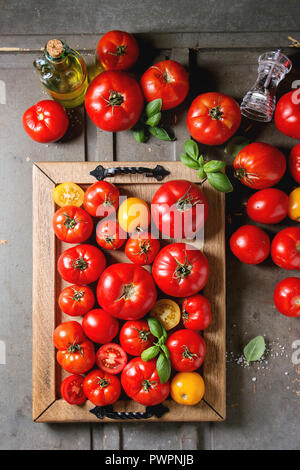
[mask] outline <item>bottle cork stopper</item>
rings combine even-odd
[[[49,55],[53,58],[58,58],[62,55],[63,51],[63,45],[61,41],[57,39],[53,39],[49,40],[46,46],[46,49]]]

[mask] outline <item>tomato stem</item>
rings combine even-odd
[[[183,358],[193,360],[193,357],[198,357],[197,354],[192,353],[189,349],[188,346],[183,346],[184,348],[184,350],[182,354]]]
[[[87,267],[87,262],[83,259],[85,258],[81,257],[74,260],[73,265],[74,269],[83,270],[85,270]]]
[[[177,279],[183,279],[187,277],[190,274],[193,267],[193,265],[188,261],[187,257],[187,253],[185,251],[185,262],[184,264],[180,263],[175,257],[175,260],[177,264],[177,266],[174,272],[173,277],[175,277]]]
[[[150,331],[144,330],[140,330],[136,328],[134,328],[139,334],[139,336],[140,340],[146,342],[148,339],[149,334],[150,336]]]
[[[116,52],[108,52],[108,54],[117,56],[121,56],[126,54],[127,45],[119,45],[118,47],[117,45]]]
[[[120,300],[122,299],[127,300],[129,299],[135,294],[136,290],[135,285],[132,283],[123,286],[123,290],[122,295],[116,300]]]
[[[68,350],[68,353],[72,353],[79,352],[80,356],[83,356],[83,351],[82,347],[78,344],[74,343],[73,344],[69,343],[69,346],[67,350]]]
[[[190,206],[193,206],[202,201],[200,199],[194,200],[190,193],[191,186],[190,186],[184,195],[180,198],[178,200],[176,204],[176,207],[178,211],[184,212],[185,210],[190,208]]]
[[[155,381],[150,381],[146,379],[144,381],[143,379],[142,386],[145,391],[149,391],[153,386],[153,388],[157,386],[159,384]]]
[[[113,107],[116,106],[120,106],[124,101],[124,99],[122,95],[118,92],[114,90],[110,90],[110,94],[108,99],[103,98],[107,103],[108,105]]]
[[[209,109],[209,116],[214,120],[221,120],[223,115],[222,111],[220,109],[220,105],[217,106]]]
[[[96,378],[100,380],[97,382],[100,387],[103,388],[107,387],[109,385],[109,381],[107,379],[99,377]]]
[[[79,301],[83,296],[84,298],[85,292],[83,291],[77,291],[74,289],[73,301],[74,300],[78,302],[79,302]]]

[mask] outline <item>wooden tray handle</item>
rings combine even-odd
[[[113,177],[120,174],[141,174],[146,173],[146,177],[154,177],[157,181],[161,181],[164,177],[170,174],[170,172],[160,165],[158,165],[154,168],[138,167],[123,167],[105,168],[101,165],[98,165],[94,170],[89,173],[93,176],[99,181],[103,181],[102,180],[108,177]]]
[[[112,419],[119,419],[123,420],[132,419],[147,419],[155,416],[160,419],[165,413],[169,411],[167,407],[161,404],[147,407],[145,412],[117,412],[113,411],[112,405],[106,406],[100,407],[102,406],[97,406],[89,411],[93,414],[99,419],[103,419],[105,417]]]

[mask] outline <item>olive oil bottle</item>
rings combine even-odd
[[[70,49],[69,46],[62,41],[57,39],[51,39],[46,45],[44,51],[44,56],[35,60],[33,64],[40,74],[40,81],[50,95],[57,101],[67,108],[73,108],[81,105],[84,101],[85,95],[88,85],[88,79],[87,68],[84,60],[80,54],[74,50]]]

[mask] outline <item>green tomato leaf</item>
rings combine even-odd
[[[207,178],[210,184],[218,191],[227,193],[233,191],[233,187],[229,179],[225,173],[219,172],[215,172],[213,173],[209,173],[207,174]]]
[[[154,127],[158,125],[161,119],[161,112],[154,114],[147,119],[145,123],[147,125]]]
[[[187,155],[191,158],[195,160],[199,159],[198,158],[199,152],[198,145],[193,140],[189,139],[185,141],[184,146],[184,150]]]
[[[170,360],[166,358],[166,356],[162,353],[159,354],[156,364],[156,367],[160,380],[161,383],[165,383],[169,380],[171,373],[171,364]]]
[[[263,336],[258,336],[254,338],[244,347],[243,352],[245,357],[248,362],[255,361],[259,360],[263,355],[265,351],[265,341]]]
[[[135,139],[138,143],[142,143],[147,141],[148,140],[148,136],[146,135],[145,130],[144,128],[141,128],[137,129],[133,129],[132,132]]]
[[[160,113],[162,106],[162,99],[155,99],[147,104],[145,109],[147,117],[150,117],[158,113]]]
[[[243,136],[235,136],[226,144],[225,149],[225,153],[234,157],[235,158],[240,151],[251,142]]]
[[[216,160],[212,160],[204,164],[204,171],[207,173],[218,172],[222,170],[226,165],[226,163],[222,161]]]
[[[160,350],[161,349],[157,346],[152,346],[142,352],[141,356],[142,360],[146,362],[156,357],[158,354]]]
[[[160,140],[167,141],[171,141],[176,139],[171,138],[166,130],[162,128],[154,126],[155,127],[149,127],[149,132],[155,137]]]
[[[193,169],[197,169],[199,168],[199,164],[198,162],[187,155],[183,153],[181,153],[180,158],[182,163],[188,167]]]
[[[163,331],[162,326],[158,319],[150,317],[147,320],[149,327],[149,328],[151,332],[156,338],[161,338],[159,337],[163,336]]]

